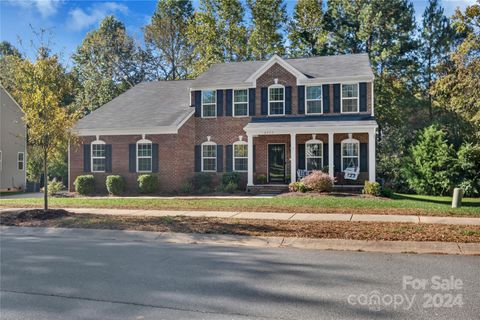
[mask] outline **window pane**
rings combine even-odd
[[[322,159],[320,158],[307,158],[307,170],[321,170],[322,168]]]
[[[105,171],[105,159],[103,158],[96,158],[92,159],[92,171]]]
[[[323,150],[322,149],[322,145],[317,143],[309,143],[307,144],[306,145],[306,157],[321,157],[322,155]]]
[[[345,112],[356,112],[358,111],[357,106],[358,108],[358,99],[343,99],[342,111]]]
[[[284,88],[280,87],[278,88],[270,88],[270,100],[273,101],[277,101],[284,100]]]
[[[358,88],[357,84],[346,84],[342,85],[342,96],[343,98],[350,97],[357,97],[358,95],[357,88]]]
[[[358,149],[359,147],[357,143],[344,143],[343,146],[342,155],[344,156],[348,156],[357,157],[358,155]]]
[[[151,171],[152,168],[151,163],[151,158],[138,158],[138,171]]]
[[[203,157],[216,157],[216,145],[203,145]]]
[[[138,156],[141,157],[151,157],[152,153],[152,145],[149,143],[140,143],[142,144],[138,144]]]
[[[18,153],[18,161],[23,161],[24,155],[23,153]]]
[[[248,155],[248,148],[246,144],[241,144],[237,145],[234,145],[234,156],[237,157],[247,157]]]
[[[211,104],[207,105],[203,105],[203,116],[206,117],[215,117],[216,115],[216,105],[214,104]]]
[[[203,170],[206,171],[216,171],[216,159],[204,159],[203,162]]]
[[[270,105],[270,114],[272,115],[279,114],[283,114],[284,112],[284,103],[282,102],[271,102]]]
[[[235,161],[235,170],[238,171],[247,171],[248,167],[248,159],[246,158],[236,158]]]
[[[247,102],[248,96],[248,92],[245,88],[245,90],[235,90],[234,93],[234,102]]]
[[[92,156],[95,157],[105,157],[105,145],[103,144],[92,144]]]
[[[321,101],[317,101],[319,100],[315,101],[307,101],[307,113],[320,113],[322,112],[321,107]]]
[[[248,114],[248,107],[246,103],[236,103],[234,106],[234,115],[237,116],[247,116]]]
[[[202,99],[203,103],[215,103],[216,101],[216,95],[215,91],[202,91]]]
[[[353,167],[358,167],[358,157],[353,157],[355,158],[349,157],[344,157],[343,160],[343,166],[342,170],[345,170],[346,168]]]
[[[320,86],[314,86],[312,87],[307,87],[307,100],[321,100],[322,98],[322,87]]]

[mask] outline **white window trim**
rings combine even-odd
[[[308,159],[311,158],[315,159],[320,158],[321,160],[321,168],[323,168],[324,159],[323,158],[323,147],[324,149],[323,143],[321,140],[315,139],[310,139],[312,140],[308,140],[305,144],[305,169],[308,170]],[[319,157],[315,156],[316,157],[308,157],[307,154],[307,145],[309,144],[320,144],[321,146],[321,152]]]
[[[284,116],[285,114],[285,86],[284,86],[280,84],[275,84],[268,87],[268,116]],[[283,90],[283,100],[271,100],[270,97],[270,89],[273,88],[282,88]],[[282,102],[283,104],[283,113],[281,114],[271,114],[270,111],[271,110],[270,103],[273,102]]]
[[[305,104],[304,106],[305,110],[305,114],[310,115],[319,115],[323,114],[323,85],[307,85],[309,86],[305,86]],[[321,98],[319,99],[308,99],[307,92],[307,88],[309,87],[320,87],[321,93]],[[318,113],[314,113],[308,112],[308,101],[319,101],[320,99],[321,105],[320,112]]]
[[[359,113],[359,99],[360,94],[359,89],[359,83],[357,82],[353,83],[342,83],[340,89],[340,109],[341,113],[343,113],[348,114]],[[356,98],[352,97],[349,97],[343,98],[343,85],[356,85],[357,87],[357,96]],[[357,106],[356,111],[343,111],[343,99],[348,99],[350,100],[357,99]]]
[[[141,139],[136,142],[136,172],[139,173],[151,173],[153,168],[153,146],[151,141],[147,139]],[[151,156],[139,156],[138,153],[138,148],[139,144],[150,144],[152,153]],[[139,170],[139,159],[147,159],[149,158],[150,160],[150,166],[151,170]]]
[[[358,160],[358,168],[360,168],[360,144],[359,140],[350,138],[349,138],[341,141],[341,151],[340,149],[341,155],[341,172],[344,172],[343,165],[344,161],[343,148],[344,144],[349,143],[356,143],[358,146],[357,151],[358,149],[358,153],[357,157],[351,156],[346,156],[346,158],[357,158]]]
[[[234,117],[249,117],[249,89],[234,89],[232,92],[232,116]],[[235,113],[235,104],[245,104],[245,102],[235,102],[235,91],[247,91],[247,102],[246,100],[247,108],[247,114],[245,115],[239,115],[237,116]]]
[[[17,155],[17,170],[20,171],[24,171],[25,169],[25,153],[23,152],[18,152]],[[19,164],[22,163],[22,169],[19,168]],[[21,154],[22,155],[22,159],[20,162],[19,158]]]
[[[101,140],[96,140],[91,142],[91,151],[90,149],[91,155],[91,172],[103,173],[106,172],[106,156],[102,157],[94,157],[93,154],[93,145],[97,144],[101,145],[105,145],[105,142]],[[105,161],[105,170],[101,171],[97,170],[94,171],[93,160],[95,159],[104,159]],[[106,150],[105,151],[106,153]]]
[[[218,145],[214,142],[208,141],[201,144],[201,171],[204,172],[217,172],[217,150],[215,147],[215,157],[204,157],[204,151],[203,149],[205,145],[212,145],[216,147]],[[215,159],[215,169],[213,170],[204,170],[204,159]]]
[[[216,118],[217,116],[217,90],[201,90],[201,118]],[[204,104],[203,99],[204,91],[212,91],[214,92],[215,102],[213,103],[208,103],[205,105],[214,105],[215,115],[213,116],[204,116]]]
[[[240,172],[247,172],[248,170],[248,164],[247,166],[247,170],[237,170],[235,167],[235,160],[238,159],[247,159],[247,163],[248,161],[248,143],[245,141],[235,141],[237,142],[233,143],[232,152],[233,166],[232,164],[233,171]],[[235,146],[237,146],[238,145],[247,145],[247,156],[245,157],[236,157],[235,154]]]
[[[2,171],[3,165],[3,161],[2,152],[0,149],[0,171]]]

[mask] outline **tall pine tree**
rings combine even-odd
[[[217,0],[218,16],[218,27],[221,39],[223,44],[225,61],[229,62],[232,61],[242,61],[248,59],[248,51],[246,43],[248,39],[247,34],[247,29],[244,21],[245,9],[243,6],[241,1],[237,0]]]

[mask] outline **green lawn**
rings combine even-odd
[[[395,194],[392,199],[363,198],[355,197],[307,196],[299,196],[267,198],[231,199],[166,199],[158,198],[154,199],[134,198],[50,198],[51,207],[76,207],[109,208],[154,209],[175,210],[201,210],[224,211],[255,211],[278,212],[306,212],[317,213],[340,212],[387,214],[415,214],[480,216],[480,198],[465,198],[461,209],[451,209],[451,197],[441,197]],[[41,207],[43,199],[8,199],[2,198],[0,202],[0,207]]]

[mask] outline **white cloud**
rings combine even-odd
[[[81,8],[75,8],[69,11],[68,24],[70,28],[76,31],[79,31],[89,27],[97,23],[109,14],[118,13],[126,14],[128,11],[128,7],[124,5],[112,2],[105,2],[103,3],[95,4],[85,10]]]
[[[7,0],[10,4],[26,9],[30,9],[34,8],[40,12],[41,16],[45,18],[54,15],[57,11],[59,6],[62,4],[63,0]]]

